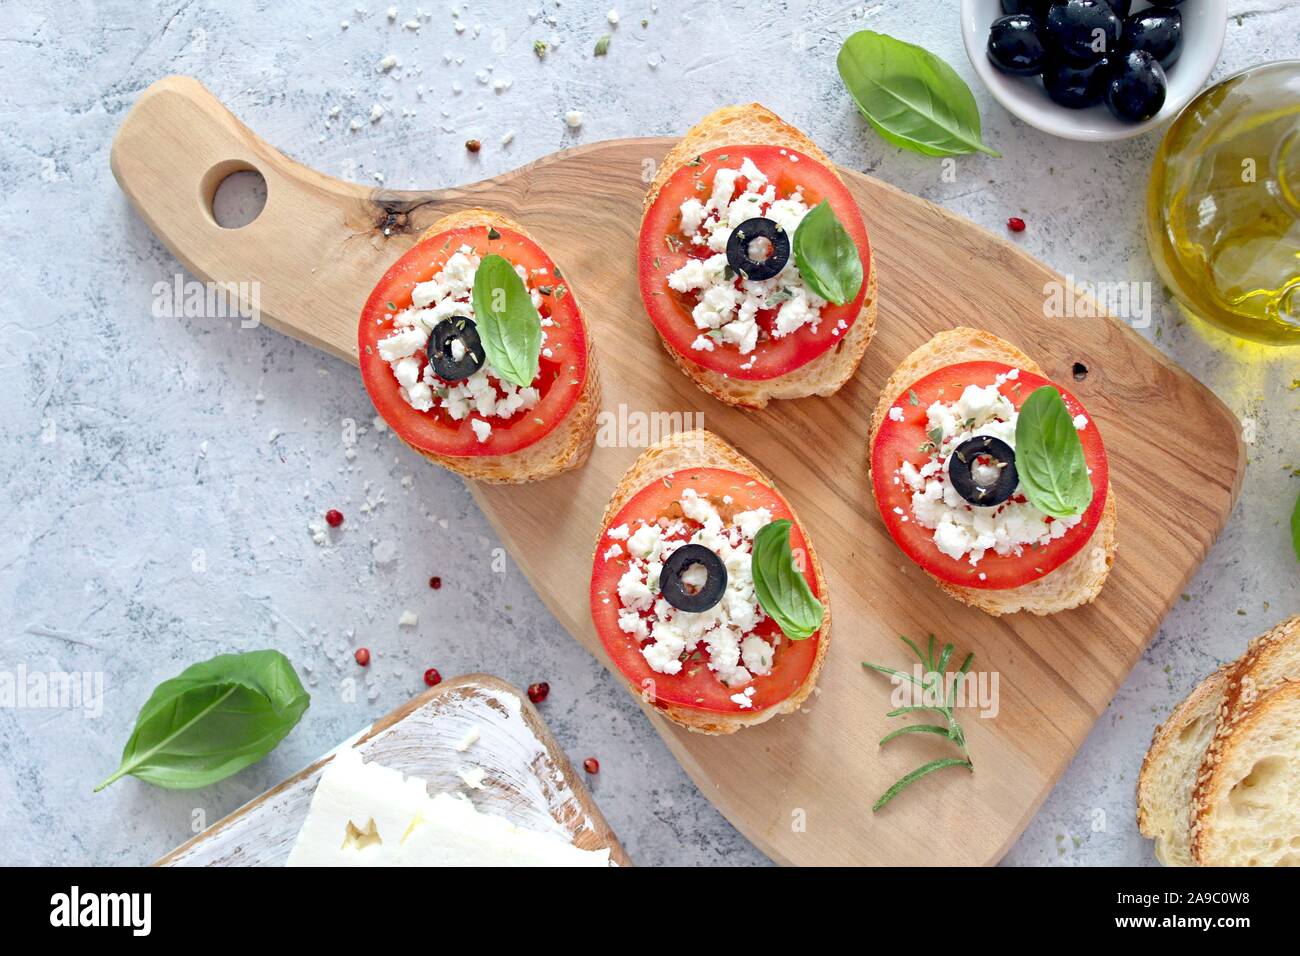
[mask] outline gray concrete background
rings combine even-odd
[[[1091,280],[1153,279],[1139,216],[1156,134],[1117,144],[1082,145],[1056,140],[1014,120],[978,85],[961,46],[955,2],[734,4],[568,0],[562,4],[497,2],[401,4],[391,22],[384,3],[37,2],[0,8],[0,412],[0,473],[6,490],[0,548],[0,669],[102,672],[105,712],[95,720],[76,710],[0,708],[0,862],[133,864],[151,860],[423,689],[421,672],[490,671],[521,686],[543,678],[553,687],[543,713],[572,758],[600,757],[594,794],[635,860],[643,864],[753,864],[765,861],[700,795],[617,683],[554,622],[517,570],[490,572],[494,536],[461,483],[369,427],[349,458],[340,436],[345,419],[368,425],[374,413],[354,369],[269,331],[222,320],[153,319],[151,288],[180,268],[129,207],[108,171],[109,142],[130,105],[145,86],[169,72],[196,75],[258,134],[305,163],[335,176],[398,187],[453,185],[490,176],[566,146],[618,136],[674,133],[719,104],[756,97],[812,134],[836,158],[998,230],[1010,214],[1030,223],[1017,242],[1060,271]],[[1187,324],[1158,295],[1151,337],[1243,417],[1251,444],[1241,500],[1217,546],[1007,861],[1016,864],[1150,864],[1152,853],[1133,825],[1134,776],[1153,726],[1198,679],[1279,618],[1300,609],[1300,574],[1285,531],[1300,466],[1300,357],[1235,344]],[[306,719],[268,759],[219,785],[191,793],[161,791],[129,778],[94,796],[90,788],[114,768],[139,706],[157,682],[220,651],[279,647],[301,668],[314,698]],[[890,33],[941,54],[974,88],[988,140],[1004,158],[961,158],[956,182],[941,182],[938,162],[889,147],[858,117],[833,65],[842,38],[862,27]],[[1300,53],[1300,4],[1283,0],[1234,0],[1219,75]],[[307,523],[332,506],[347,513],[344,530],[315,545]],[[350,655],[364,644],[375,662],[360,675]],[[608,57],[592,58],[595,38],[613,32]],[[419,613],[417,629],[397,627],[404,608]],[[354,701],[344,699],[339,682],[360,677]],[[386,75],[375,66],[389,52],[402,64]],[[575,132],[561,118],[572,108],[585,116]],[[544,62],[531,49],[536,38],[552,44]],[[622,19],[612,31],[605,14],[613,3]],[[484,144],[476,156],[461,145],[473,136]]]

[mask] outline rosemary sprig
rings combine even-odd
[[[925,764],[906,774],[887,789],[873,804],[872,811],[878,811],[912,783],[936,771],[950,767],[964,767],[973,773],[973,764],[968,750],[964,733],[954,714],[957,690],[973,662],[973,653],[969,653],[955,675],[951,687],[945,696],[943,689],[948,666],[955,648],[953,644],[944,644],[936,657],[936,637],[931,633],[925,653],[910,638],[900,635],[901,640],[915,653],[923,668],[923,677],[864,661],[863,667],[918,686],[923,700],[926,694],[943,703],[904,706],[888,712],[889,717],[918,713],[936,714],[944,719],[944,724],[909,724],[886,735],[878,742],[882,746],[900,736],[915,734],[933,734],[942,736],[956,744],[962,754],[962,758],[940,758]]]

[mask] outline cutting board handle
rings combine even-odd
[[[154,83],[142,93],[114,137],[110,165],[119,184],[145,222],[192,274],[201,280],[224,284],[241,295],[240,305],[256,307],[254,316],[239,315],[241,328],[262,323],[356,363],[356,322],[366,295],[387,268],[428,224],[447,212],[469,205],[460,190],[426,192],[373,190],[329,177],[295,162],[253,134],[196,79],[172,75]],[[223,228],[213,216],[212,203],[220,183],[232,173],[255,169],[266,181],[266,203],[258,217],[240,228]]]

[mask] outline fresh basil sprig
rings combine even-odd
[[[1001,155],[982,143],[979,110],[969,87],[947,63],[922,48],[870,30],[855,33],[846,39],[837,58],[838,70],[850,94],[869,123],[888,143],[931,156],[948,156],[980,152],[996,157]]]
[[[213,784],[262,759],[293,729],[311,702],[289,660],[276,650],[223,655],[192,666],[156,688],[137,716],[136,725],[125,747],[119,768],[94,790],[100,791],[124,775],[132,775],[148,783],[168,789],[192,789]]]
[[[793,640],[807,639],[820,628],[824,615],[824,606],[813,594],[801,572],[796,568],[790,542],[791,521],[783,519],[767,524],[755,535],[751,559],[751,569],[757,598],[761,607],[775,621],[786,636]]]
[[[488,362],[503,379],[521,387],[530,386],[538,374],[541,343],[541,319],[524,284],[509,261],[500,255],[490,254],[482,258],[476,271],[472,294],[476,327]]]
[[[792,247],[799,273],[814,293],[836,305],[844,305],[856,297],[863,283],[863,270],[858,250],[847,232],[836,216],[828,201],[824,199],[802,219],[794,234]]]
[[[1081,441],[1070,414],[1059,392],[1051,386],[1042,386],[1030,394],[1019,410],[1015,435],[1016,467],[1022,488],[1030,503],[1046,514],[1059,518],[1072,517],[1083,513],[1091,503],[1093,492]]]

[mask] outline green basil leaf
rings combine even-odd
[[[1298,560],[1300,560],[1300,497],[1298,497],[1291,517],[1291,532],[1293,549]]]
[[[1043,513],[1059,518],[1075,516],[1086,510],[1092,499],[1093,491],[1080,438],[1071,416],[1059,392],[1051,386],[1042,386],[1029,395],[1019,410],[1015,435],[1015,460],[1021,486],[1028,500]]]
[[[525,285],[509,261],[500,255],[490,254],[482,258],[476,272],[472,293],[475,323],[488,361],[503,379],[521,387],[530,386],[538,375],[541,343],[541,320]]]
[[[817,295],[837,305],[843,305],[856,297],[862,285],[864,276],[859,252],[827,201],[823,200],[803,218],[795,231],[792,246],[797,268],[802,278]]]
[[[99,791],[127,774],[154,785],[170,789],[192,789],[213,784],[262,759],[293,729],[311,701],[288,659],[278,651],[265,650],[224,655],[194,665],[156,688],[137,716],[136,726],[123,751],[119,768],[94,790]]]
[[[920,47],[869,30],[855,33],[845,40],[836,62],[843,81],[865,118],[882,137],[894,145],[934,157],[982,152],[995,157],[1001,155],[982,143],[980,118],[976,101],[968,86],[946,62]]]
[[[805,578],[795,566],[790,540],[791,521],[779,520],[764,526],[754,538],[751,566],[756,595],[761,607],[778,625],[786,636],[793,640],[807,639],[820,628],[824,615],[823,605],[812,593]]]

